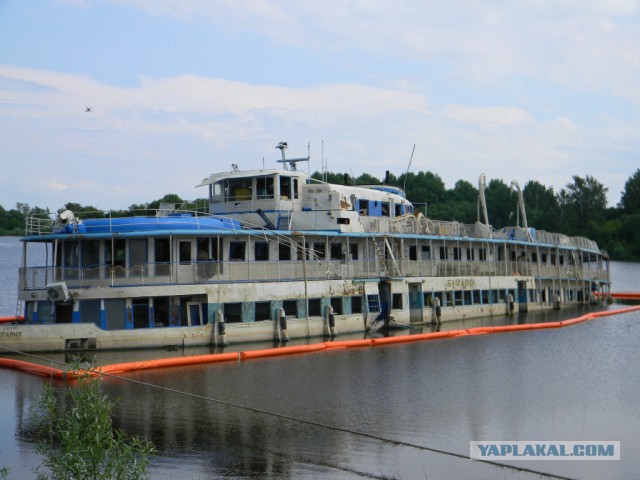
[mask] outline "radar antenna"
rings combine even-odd
[[[274,148],[281,149],[282,159],[277,161],[279,163],[283,163],[285,170],[289,170],[289,166],[292,171],[297,171],[297,162],[310,161],[310,146],[308,143],[308,156],[305,158],[293,158],[287,159],[285,155],[285,151],[288,147],[287,142],[282,141]]]

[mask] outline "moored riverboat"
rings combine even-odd
[[[523,198],[516,181],[512,184],[519,194],[518,208],[524,225],[494,230],[487,218],[482,174],[478,185],[484,220],[471,224],[431,220],[415,210],[400,188],[384,185],[369,186],[339,185],[316,181],[296,166],[309,158],[287,159],[283,142],[280,169],[237,170],[209,175],[198,186],[208,189],[208,211],[188,211],[176,205],[163,205],[151,215],[121,217],[112,212],[80,217],[67,209],[51,219],[29,219],[23,243],[23,265],[20,271],[18,297],[25,322],[0,325],[0,347],[21,351],[60,351],[216,345],[267,340],[285,342],[290,338],[329,336],[465,318],[508,314],[590,302],[607,297],[610,289],[608,257],[592,240],[536,230],[527,226]],[[44,250],[45,264],[35,265],[28,259],[34,250]]]

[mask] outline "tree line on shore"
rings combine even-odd
[[[626,181],[620,202],[614,207],[608,207],[607,195],[608,189],[594,177],[574,175],[571,182],[557,192],[535,180],[529,181],[521,188],[529,227],[574,236],[583,236],[596,241],[601,249],[606,250],[612,259],[624,261],[640,261],[640,168]],[[430,219],[473,223],[479,220],[484,221],[479,202],[479,194],[481,185],[485,195],[489,223],[497,229],[523,223],[519,217],[517,192],[501,179],[490,179],[477,187],[465,180],[458,180],[452,188],[447,189],[440,176],[433,172],[407,172],[399,176],[388,172],[384,180],[385,184],[403,188],[408,199]],[[37,207],[31,207],[25,203],[17,203],[15,209],[6,210],[0,205],[0,235],[24,235],[26,218],[35,216],[48,217],[51,211]],[[131,205],[126,211],[110,212],[112,216],[129,216],[155,212],[162,203],[185,204],[188,209],[206,211],[206,198],[187,202],[174,194],[168,194],[162,198],[148,203]],[[381,185],[384,181],[367,173],[353,179],[346,173],[315,172],[312,177],[332,183],[355,185]],[[97,208],[68,202],[64,207],[81,216],[83,212],[99,212]]]

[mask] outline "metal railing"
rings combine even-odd
[[[201,261],[184,264],[167,262],[142,264],[131,266],[98,265],[85,268],[53,267],[31,267],[21,268],[19,274],[19,290],[26,291],[44,289],[48,283],[64,281],[72,288],[137,286],[152,285],[179,285],[217,283],[281,282],[309,280],[341,280],[347,278],[380,278],[380,259],[361,260],[253,261],[233,261],[221,262],[213,260]],[[607,271],[603,268],[589,268],[580,270],[576,265],[556,265],[522,261],[469,261],[411,260],[403,259],[395,262],[404,277],[469,276],[520,276],[597,281],[607,281]],[[394,272],[393,260],[387,259],[387,272]]]

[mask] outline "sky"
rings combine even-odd
[[[194,187],[212,173],[231,170],[232,163],[243,169],[276,168],[278,141],[288,141],[288,157],[311,156],[309,171],[345,172],[357,176],[365,172],[382,179],[387,169],[398,176],[408,170],[438,173],[449,189],[461,178],[477,186],[480,175],[507,183],[535,180],[558,191],[578,176],[592,175],[608,189],[608,204],[616,206],[627,180],[640,166],[640,0],[296,0],[0,0],[0,205],[8,210],[19,202],[56,211],[69,201],[109,211],[156,200],[171,192],[187,200],[206,197],[206,189]]]

